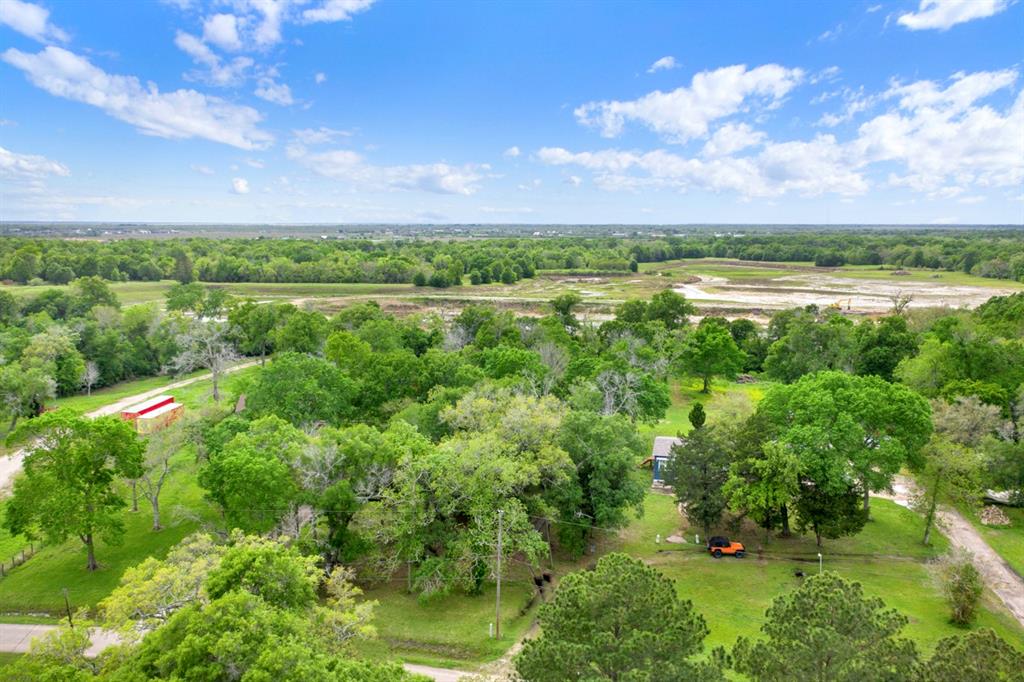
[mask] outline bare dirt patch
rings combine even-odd
[[[828,274],[815,273],[783,276],[772,280],[760,280],[756,284],[734,283],[723,277],[702,276],[700,283],[675,285],[674,289],[696,303],[727,302],[733,304],[742,304],[761,309],[779,309],[797,306],[816,305],[820,307],[834,306],[846,312],[876,314],[891,311],[895,296],[911,296],[910,307],[920,308],[927,307],[975,308],[993,296],[1011,294],[1015,290],[965,285],[946,285],[933,282],[872,280],[846,278]]]

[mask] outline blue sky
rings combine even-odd
[[[1024,2],[1009,0],[906,0],[891,2],[402,2],[391,0],[188,0],[114,2],[0,0],[0,219],[202,222],[771,223],[1024,223]]]

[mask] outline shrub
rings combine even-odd
[[[951,621],[959,625],[969,625],[974,619],[978,603],[983,590],[981,575],[973,563],[973,557],[969,552],[962,550],[948,555],[941,560],[939,568],[943,591],[951,608]]]

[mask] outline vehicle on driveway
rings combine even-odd
[[[738,542],[732,542],[727,538],[723,536],[711,536],[708,541],[707,548],[712,557],[717,559],[725,555],[732,555],[738,558],[742,558],[745,554],[745,548],[743,544]]]

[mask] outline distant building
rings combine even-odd
[[[123,420],[130,421],[138,434],[147,435],[165,428],[182,416],[184,412],[184,405],[176,402],[171,395],[161,395],[127,408],[120,413]]]
[[[652,469],[652,485],[664,485],[663,481],[664,479],[667,464],[671,457],[671,447],[684,442],[681,438],[666,436],[656,436],[651,455],[643,461],[641,465]]]

